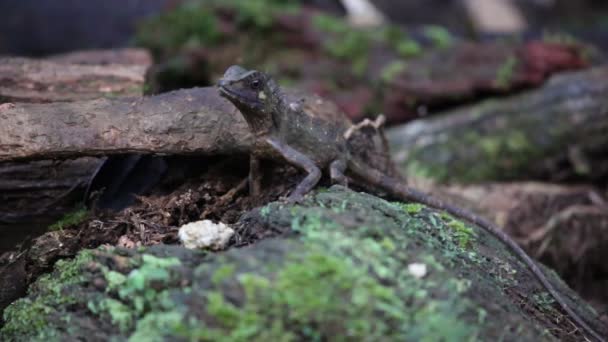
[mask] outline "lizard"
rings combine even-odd
[[[391,196],[400,200],[417,202],[445,212],[476,225],[485,230],[507,246],[528,268],[559,305],[579,326],[586,333],[598,341],[605,342],[604,338],[586,323],[566,302],[533,259],[512,239],[495,224],[467,210],[447,203],[408,186],[402,181],[368,165],[349,150],[348,140],[354,125],[343,114],[323,115],[304,111],[299,101],[289,101],[282,90],[269,74],[255,70],[248,70],[235,64],[227,69],[217,85],[220,95],[232,103],[240,112],[246,121],[253,136],[253,141],[250,154],[249,190],[252,195],[260,193],[260,160],[265,159],[284,161],[306,172],[305,176],[286,199],[290,202],[298,202],[317,185],[322,175],[322,170],[329,170],[331,182],[347,186],[346,173],[378,187]]]

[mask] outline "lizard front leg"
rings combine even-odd
[[[250,167],[248,179],[249,187],[249,194],[252,196],[258,196],[261,192],[261,182],[262,174],[260,168],[260,159],[252,153],[250,156]]]
[[[267,138],[266,140],[268,144],[288,162],[293,165],[305,171],[307,175],[298,185],[288,198],[288,201],[293,202],[297,202],[317,184],[321,176],[321,171],[314,162],[314,161],[304,154],[281,142],[273,138]]]

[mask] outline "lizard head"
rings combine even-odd
[[[264,109],[269,106],[270,98],[273,94],[273,90],[270,84],[271,80],[267,74],[254,70],[247,70],[239,66],[234,65],[228,68],[223,76],[218,83],[220,95],[226,98],[242,111],[245,116],[249,113],[264,112]]]

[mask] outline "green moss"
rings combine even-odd
[[[323,32],[338,34],[345,34],[354,29],[344,20],[334,16],[323,14],[317,14],[313,16],[312,21],[312,25]]]
[[[446,223],[448,227],[452,229],[460,247],[463,248],[471,248],[472,243],[475,239],[475,234],[472,228],[467,226],[464,222],[456,219],[450,215],[446,213],[442,213],[441,217]]]
[[[478,140],[478,143],[481,149],[483,150],[484,154],[491,156],[497,156],[498,154],[501,150],[501,141],[497,139],[495,139],[491,137],[481,138],[481,136]]]
[[[495,81],[494,82],[498,87],[505,88],[509,87],[513,79],[518,63],[517,58],[513,56],[509,56],[502,65],[498,68]]]
[[[405,62],[396,60],[388,64],[382,69],[381,74],[381,78],[383,82],[388,83],[389,83],[395,79],[395,78],[406,70],[407,65]]]
[[[161,258],[147,254],[143,254],[140,263],[135,268],[131,270],[126,278],[121,278],[111,271],[105,270],[104,274],[108,284],[108,290],[117,292],[119,298],[135,309],[138,314],[142,314],[152,307],[156,307],[162,304],[162,297],[166,295],[165,292],[154,290],[165,285],[176,279],[177,274],[173,274],[171,269],[181,264],[178,258]]]
[[[18,300],[5,309],[3,316],[6,323],[2,329],[0,336],[31,336],[33,340],[53,341],[58,340],[58,335],[53,325],[48,322],[49,313],[56,311],[59,306],[76,302],[78,298],[74,297],[68,290],[71,286],[81,283],[86,280],[81,269],[93,259],[90,251],[83,251],[73,261],[58,261],[55,266],[55,271],[53,275],[48,274],[41,277],[28,291],[29,297]]]
[[[546,311],[550,311],[552,309],[552,305],[555,303],[555,299],[547,292],[545,291],[538,294],[533,294],[533,298],[536,304],[542,309]]]
[[[224,280],[234,275],[235,271],[235,266],[232,264],[227,264],[223,265],[215,271],[211,279],[214,284],[217,285],[221,284]]]
[[[473,250],[479,239],[494,253],[492,257],[505,265],[518,266],[500,245],[479,230],[479,238],[467,227],[450,217],[416,204],[396,204],[340,187],[332,187],[327,191],[311,194],[301,204],[270,203],[263,217],[259,210],[245,215],[241,222],[286,234],[259,242],[254,246],[230,250],[220,255],[205,255],[170,246],[161,246],[141,251],[118,249],[99,250],[83,273],[81,261],[57,267],[67,271],[65,275],[53,274],[78,286],[78,297],[66,307],[29,298],[10,310],[21,310],[7,320],[7,326],[14,326],[16,320],[29,311],[38,321],[30,321],[31,327],[12,335],[2,330],[2,336],[38,336],[63,338],[83,327],[94,330],[108,340],[152,341],[169,340],[274,341],[324,340],[451,341],[494,340],[503,334],[505,339],[539,340],[528,318],[510,298],[503,296],[505,286],[516,286],[517,272],[511,272]],[[409,273],[408,266],[413,263],[425,263],[428,273],[421,279]],[[48,318],[66,313],[61,326],[48,325]],[[74,274],[86,274],[88,280],[74,283]],[[521,289],[512,287],[508,290],[521,295]],[[515,332],[507,327],[523,327]],[[547,316],[555,311],[548,307]]]
[[[388,25],[382,32],[383,38],[382,36],[383,41],[394,49],[400,56],[405,57],[411,57],[420,55],[422,52],[422,48],[420,44],[414,40],[410,38],[404,30],[398,27],[392,25]]]
[[[468,130],[463,132],[456,132],[451,136],[447,136],[444,142],[427,146],[421,149],[411,151],[411,157],[401,165],[405,168],[406,174],[422,178],[429,178],[444,182],[452,180],[457,180],[461,182],[475,182],[492,179],[510,179],[516,175],[520,174],[529,167],[531,161],[547,152],[533,142],[531,137],[527,135],[525,131],[517,130],[504,130],[492,135],[482,135],[475,131]],[[454,150],[451,145],[468,146],[467,150],[462,148]],[[456,156],[455,151],[461,153]],[[445,165],[449,160],[449,167]]]
[[[321,251],[310,251],[300,256],[291,258],[277,271],[276,278],[272,280],[255,274],[241,274],[238,278],[246,296],[244,307],[239,308],[227,303],[221,292],[212,292],[208,294],[207,312],[220,322],[223,334],[217,334],[232,341],[261,340],[262,327],[274,326],[272,340],[293,340],[295,336],[301,336],[306,339],[318,340],[332,335],[332,331],[339,336],[349,336],[355,339],[366,337],[372,339],[390,335],[389,328],[385,321],[371,319],[372,315],[376,312],[388,318],[401,315],[396,303],[398,299],[392,289],[382,284],[362,270],[357,269],[350,259],[342,259]],[[277,323],[273,317],[282,317],[282,323]],[[349,301],[349,305],[341,305],[341,301]]]
[[[119,301],[111,298],[106,298],[101,301],[98,308],[94,308],[93,305],[89,308],[97,312],[106,312],[110,315],[112,324],[117,325],[121,331],[126,331],[132,327],[134,322],[135,315],[131,308]]]
[[[448,30],[440,26],[432,25],[425,27],[423,32],[425,36],[433,42],[436,47],[442,49],[450,47],[453,43],[453,38]]]
[[[162,342],[167,340],[166,336],[171,334],[171,332],[177,333],[181,332],[185,329],[183,320],[185,316],[181,313],[176,311],[170,311],[166,312],[152,312],[147,314],[142,318],[138,320],[135,330],[128,339],[129,342]]]
[[[531,145],[528,139],[524,133],[519,131],[514,131],[506,137],[506,145],[507,149],[511,152],[517,153],[518,152],[522,152],[531,147]]]
[[[421,45],[417,42],[413,40],[404,40],[396,45],[396,50],[401,56],[406,57],[412,57],[420,55],[422,53],[422,49]]]
[[[425,206],[421,204],[417,203],[411,203],[403,204],[399,203],[402,207],[408,214],[413,215],[419,213]]]
[[[89,214],[88,210],[84,207],[76,210],[72,212],[66,214],[58,221],[49,226],[48,229],[50,231],[63,230],[63,229],[75,226],[83,222],[88,218]]]

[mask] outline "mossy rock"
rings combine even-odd
[[[418,204],[391,203],[373,196],[354,192],[340,186],[312,194],[299,205],[273,203],[244,215],[239,222],[240,228],[268,230],[277,234],[250,246],[214,254],[187,250],[177,246],[160,246],[135,250],[103,248],[81,252],[74,260],[59,262],[52,273],[42,277],[30,287],[28,296],[12,304],[5,312],[5,325],[0,332],[2,341],[85,339],[89,341],[139,341],[174,340],[271,341],[322,340],[386,341],[555,340],[575,340],[582,337],[571,332],[571,326],[548,295],[518,261],[497,240],[480,230]],[[576,310],[589,320],[598,319],[553,273],[549,273],[557,287],[569,298]],[[427,272],[412,272],[413,264]]]

